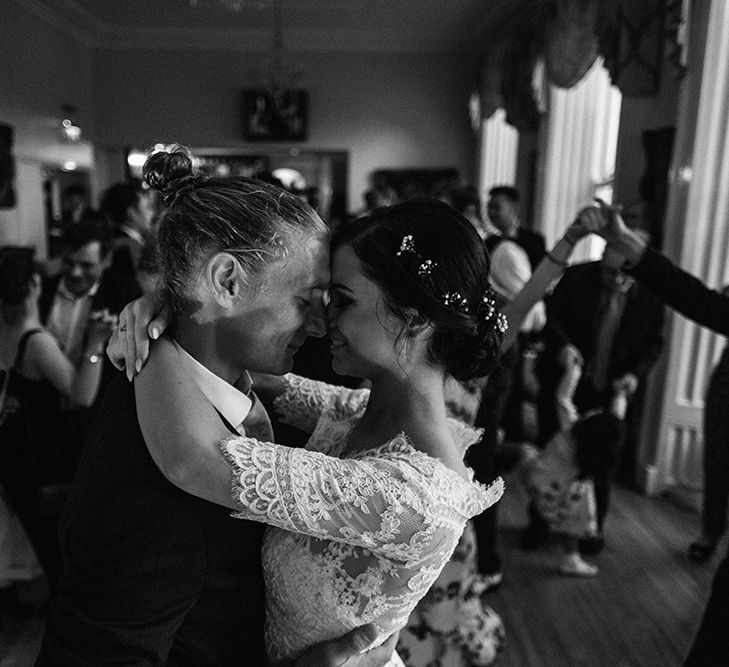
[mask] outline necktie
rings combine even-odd
[[[611,353],[615,335],[620,321],[622,299],[624,295],[622,290],[616,285],[609,294],[603,316],[600,321],[592,373],[593,384],[598,391],[602,391],[607,387]]]
[[[274,438],[273,431],[270,419],[264,407],[253,391],[250,391],[249,396],[252,402],[251,410],[236,430],[244,436],[255,438],[261,441],[268,442],[273,442]]]

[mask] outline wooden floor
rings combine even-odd
[[[518,546],[520,530],[526,524],[525,499],[517,480],[507,480],[508,493],[502,503],[500,518],[502,546],[501,551],[505,561],[503,585],[491,596],[491,605],[503,618],[506,628],[506,644],[498,662],[499,667],[562,667],[584,665],[604,667],[669,667],[681,665],[691,644],[709,594],[712,576],[726,547],[725,541],[710,562],[698,565],[687,560],[687,545],[697,535],[699,515],[679,508],[665,498],[649,499],[624,488],[616,487],[605,529],[607,546],[603,553],[593,559],[600,568],[599,576],[588,580],[567,578],[556,573],[554,564],[561,552],[557,542],[537,551],[523,551]]]
[[[594,667],[671,667],[681,665],[693,637],[709,593],[711,578],[720,558],[718,552],[708,564],[691,564],[686,557],[687,546],[697,531],[699,516],[680,509],[665,499],[647,499],[622,487],[615,490],[612,510],[606,528],[607,548],[595,561],[601,568],[600,574],[593,580],[568,579],[555,573],[554,563],[560,552],[556,542],[537,552],[525,552],[518,548],[519,531],[526,522],[524,493],[516,480],[508,479],[506,494],[501,504],[502,552],[505,562],[504,581],[500,589],[490,595],[492,607],[503,616],[507,633],[506,645],[497,663],[498,667],[564,667],[584,665]],[[32,664],[42,632],[42,619],[36,618],[5,628],[0,635],[0,667],[26,667]],[[723,554],[727,548],[724,542],[718,551]]]

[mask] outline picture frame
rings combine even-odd
[[[283,89],[279,91],[272,91],[261,89],[244,89],[242,96],[242,114],[243,136],[247,141],[302,141],[307,138],[308,122],[308,96],[306,90],[296,89]]]

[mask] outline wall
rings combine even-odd
[[[0,2],[0,121],[15,127],[14,152],[16,160],[16,188],[18,203],[14,209],[0,209],[0,244],[20,244],[35,245],[43,255],[45,248],[45,233],[42,185],[44,166],[59,166],[72,159],[82,168],[93,167],[93,156],[90,144],[70,145],[62,143],[58,129],[62,116],[61,105],[70,104],[79,109],[78,123],[89,137],[93,131],[92,92],[92,50],[59,26],[52,26],[24,8],[23,2]]]
[[[295,145],[303,148],[350,151],[349,210],[361,208],[361,195],[368,186],[368,174],[380,167],[456,167],[467,179],[472,179],[475,149],[468,118],[469,70],[454,54],[391,53],[300,53],[305,72],[301,85],[309,91],[309,140]],[[241,140],[240,91],[245,87],[249,69],[261,57],[235,51],[99,50],[95,57],[95,97],[98,122],[97,143],[114,178],[114,162],[121,162],[124,145],[146,147],[160,140],[176,140],[195,147],[239,147],[250,153],[263,149],[260,144],[246,144]]]
[[[665,61],[658,95],[647,97],[623,97],[620,120],[616,166],[616,201],[627,202],[637,198],[639,193],[639,182],[645,168],[645,162],[642,141],[643,130],[659,129],[676,126],[680,85],[680,81],[675,75],[675,70]]]
[[[642,131],[676,126],[681,85],[669,63],[665,61],[658,95],[646,97],[623,97],[621,110],[616,164],[614,201],[626,203],[639,197],[640,180],[645,169],[645,157]],[[664,397],[664,389],[668,368],[668,354],[664,353],[647,381],[642,424],[637,452],[635,452],[635,480],[639,487],[650,496],[660,491],[656,462],[659,446],[658,441]],[[667,349],[671,343],[671,316],[664,330]]]

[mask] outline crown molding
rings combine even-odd
[[[107,49],[228,50],[255,51],[267,52],[271,47],[271,33],[265,30],[183,28],[157,29],[116,29],[110,28],[102,31],[96,36],[95,47]],[[288,51],[294,52],[457,52],[473,50],[473,44],[466,44],[464,39],[455,45],[452,36],[436,33],[390,33],[383,31],[339,31],[325,30],[307,31],[288,29],[285,36],[285,44]]]
[[[61,10],[50,6],[42,0],[15,0],[22,6],[48,24],[88,47],[99,49],[128,50],[232,50],[265,52],[271,48],[272,35],[269,29],[248,30],[239,28],[124,28],[116,27],[95,17],[74,0],[56,0]],[[471,40],[441,32],[411,32],[379,30],[307,30],[288,28],[285,35],[285,45],[292,52],[471,52],[477,47]],[[321,8],[333,3],[326,0],[315,0],[312,4]]]

